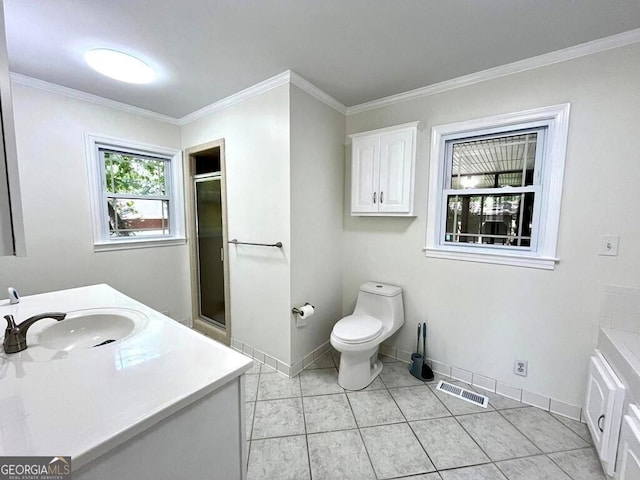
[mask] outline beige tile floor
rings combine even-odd
[[[366,389],[355,392],[343,390],[337,383],[337,352],[331,352],[292,380],[256,362],[245,378],[249,480],[350,480],[367,479],[462,480],[588,480],[605,478],[592,446],[592,441],[584,424],[490,393],[490,406],[485,409],[435,390],[438,378],[427,384],[409,375],[407,364],[383,358],[385,365],[382,374]]]

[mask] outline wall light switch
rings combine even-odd
[[[599,255],[604,256],[618,256],[619,239],[619,235],[601,235],[600,240]]]

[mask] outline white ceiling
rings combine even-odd
[[[287,70],[294,71],[348,107],[640,27],[640,0],[241,0],[4,0],[10,67],[15,72],[178,118]],[[124,84],[98,75],[83,63],[83,52],[94,47],[108,47],[135,54],[160,72],[160,81],[146,86]]]

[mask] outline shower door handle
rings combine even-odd
[[[220,261],[223,262],[224,262],[224,247],[221,247],[220,250]]]

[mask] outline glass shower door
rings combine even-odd
[[[220,176],[210,176],[195,179],[195,202],[199,290],[199,313],[201,318],[222,328],[226,328],[225,313],[223,237],[222,212],[221,181]]]

